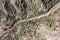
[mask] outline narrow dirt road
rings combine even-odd
[[[20,10],[16,7],[15,2],[18,0],[11,0],[10,2],[14,7],[19,14],[20,12]]]
[[[28,19],[18,21],[16,24],[18,24],[22,22],[33,20],[36,20],[42,18],[46,16],[50,16],[48,15],[53,14],[52,12],[56,11],[59,7],[60,9],[60,3],[57,4],[53,7],[51,8],[49,12],[39,16]]]
[[[26,21],[36,20],[46,16],[48,16],[53,13],[52,12],[56,11],[56,9],[60,8],[60,3],[57,4],[55,6],[50,9],[49,12],[42,15],[33,18],[30,18],[30,19],[21,20],[16,23],[15,24],[11,29],[9,29],[6,31],[4,32],[4,34],[7,33],[9,31],[13,30],[16,27],[17,24],[20,24],[21,22],[25,22]],[[42,35],[44,35],[47,38],[47,40],[53,40],[51,39],[52,37],[54,38],[54,40],[56,39],[55,38],[54,35],[56,35],[58,33],[57,31],[56,33],[54,31],[51,31],[46,29],[44,30],[43,28],[45,28],[45,26],[42,26],[41,30],[43,31]],[[47,34],[46,35],[43,34],[45,31]],[[54,35],[52,34],[52,32],[55,33]],[[56,36],[56,38],[59,36]],[[60,40],[59,37],[58,40]],[[1,35],[0,38],[3,34]],[[47,33],[46,31],[48,31]],[[50,39],[48,39],[48,38],[50,38]],[[49,34],[47,35],[47,34]],[[47,38],[47,37],[49,37]],[[52,35],[53,35],[53,36]]]

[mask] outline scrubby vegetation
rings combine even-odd
[[[54,32],[53,31],[56,31],[58,33],[58,35],[60,35],[58,32],[58,31],[60,31],[59,26],[60,26],[60,12],[59,11],[60,11],[60,7],[59,8],[56,7],[57,9],[55,11],[51,11],[54,10],[56,8],[52,9],[56,5],[60,2],[60,0],[3,0],[3,1],[1,0],[0,2],[2,2],[0,3],[1,6],[3,6],[2,9],[0,10],[0,30],[2,30],[2,32],[0,31],[0,40],[48,40],[49,39],[49,40],[55,40],[53,39],[54,38],[54,35],[56,35],[56,34],[54,34]],[[3,4],[1,5],[1,3]],[[50,10],[51,8],[52,10]],[[48,13],[49,15],[47,15]],[[49,12],[50,12],[50,15]],[[53,38],[50,37],[53,37]],[[53,33],[53,35],[52,34]],[[47,36],[47,35],[49,35]],[[55,36],[55,37],[57,37]],[[60,5],[60,4],[59,5]],[[59,21],[59,22],[58,22]],[[52,35],[52,36],[51,35]],[[51,39],[50,38],[51,38]]]

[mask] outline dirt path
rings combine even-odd
[[[22,22],[34,20],[40,19],[46,16],[50,16],[48,15],[53,14],[52,12],[56,11],[59,7],[60,9],[60,3],[56,4],[53,8],[51,8],[49,12],[39,16],[28,19],[18,21],[16,24],[18,24]],[[59,5],[59,6],[58,7],[58,5]]]
[[[36,20],[46,16],[49,16],[51,14],[51,12],[54,12],[56,9],[60,8],[60,3],[56,4],[53,8],[50,9],[50,11],[48,13],[33,18],[35,18],[25,19],[25,20],[21,20],[16,23],[12,28],[4,32],[4,34],[7,33],[8,31],[10,31],[16,27],[17,24],[20,24],[21,22],[29,21],[29,20]],[[41,34],[44,35],[47,38],[47,40],[52,40],[53,37],[53,40],[57,40],[56,38],[58,38],[58,40],[60,40],[58,37],[58,36],[55,37],[56,33],[58,33],[58,32],[55,33],[54,31],[50,31],[50,30],[48,30],[45,28],[45,26],[42,26],[42,28],[41,29],[43,33]],[[14,3],[12,3],[16,9],[16,10],[20,11],[15,7]],[[46,34],[44,34],[44,32],[46,32]],[[54,36],[53,33],[54,33]],[[0,37],[3,35],[3,34]],[[44,30],[44,29],[46,29]],[[49,31],[47,32],[47,31]],[[44,28],[44,29],[43,28]],[[53,36],[52,35],[53,35]],[[47,37],[48,37],[48,38]]]
[[[16,7],[15,2],[18,0],[11,0],[10,2],[14,7],[19,14],[20,12],[20,10]]]

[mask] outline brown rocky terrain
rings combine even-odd
[[[60,0],[0,0],[0,40],[60,40]]]

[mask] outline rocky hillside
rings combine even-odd
[[[60,40],[60,0],[0,0],[0,40]]]

